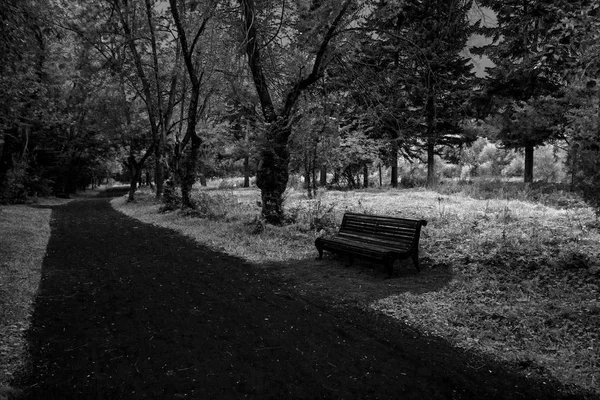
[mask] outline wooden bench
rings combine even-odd
[[[376,260],[384,264],[389,276],[393,274],[393,264],[395,260],[411,258],[415,267],[419,271],[418,249],[421,227],[427,225],[427,221],[383,216],[370,215],[354,213],[345,213],[338,233],[334,237],[326,238],[316,238],[315,245],[319,254],[318,259],[322,258],[324,250],[349,255],[351,264],[355,256],[367,258]]]

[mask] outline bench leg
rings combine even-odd
[[[315,245],[316,247],[318,252],[318,256],[317,258],[318,260],[322,259],[323,255],[323,249],[321,245],[320,247],[316,240]]]
[[[418,256],[418,252],[417,254],[413,254],[412,257],[413,263],[418,273],[419,271],[420,273],[420,268]]]
[[[393,276],[394,268],[394,260],[393,258],[391,259],[384,260],[385,271],[387,272],[387,278],[391,278]]]
[[[349,267],[353,265],[354,263],[354,256],[353,258],[350,254],[346,267]]]

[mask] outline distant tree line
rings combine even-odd
[[[246,187],[254,175],[261,192],[262,213],[267,222],[277,224],[283,221],[283,198],[291,173],[302,175],[309,197],[322,185],[353,188],[372,185],[373,173],[389,170],[386,185],[399,186],[401,161],[426,166],[425,185],[435,186],[442,175],[439,164],[463,169],[470,148],[484,144],[487,153],[516,150],[504,166],[490,169],[498,173],[522,173],[524,182],[534,182],[535,149],[558,146],[567,173],[563,176],[592,203],[599,205],[600,95],[597,83],[600,55],[600,7],[595,1],[489,0],[282,0],[90,0],[82,3],[63,0],[7,0],[0,3],[0,202],[20,202],[33,195],[66,194],[116,177],[129,180],[131,201],[140,184],[151,184],[160,199],[167,178],[180,190],[182,207],[193,207],[192,186],[215,176],[244,175]],[[486,71],[476,71],[469,53],[492,60]],[[486,42],[473,47],[474,37],[484,38]]]

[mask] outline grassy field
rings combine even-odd
[[[600,303],[598,280],[600,276],[600,225],[593,211],[568,193],[537,193],[528,188],[506,187],[491,196],[487,190],[445,188],[440,192],[417,189],[406,190],[324,191],[311,201],[301,192],[289,190],[286,201],[288,223],[282,227],[266,226],[261,234],[253,234],[257,224],[259,190],[229,188],[221,182],[220,187],[196,190],[195,197],[199,207],[195,213],[175,211],[161,213],[150,192],[138,192],[136,203],[127,203],[124,198],[113,199],[113,207],[142,221],[172,228],[214,248],[245,259],[270,270],[292,283],[300,293],[326,297],[335,305],[353,304],[387,314],[430,334],[444,337],[457,346],[487,354],[509,363],[525,375],[552,376],[562,381],[600,394]],[[329,256],[317,262],[314,241],[316,236],[334,232],[345,211],[352,211],[427,219],[429,223],[422,232],[421,245],[422,272],[417,275],[410,261],[396,266],[398,278],[385,280],[380,268],[364,262],[345,269],[345,261]]]

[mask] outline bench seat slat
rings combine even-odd
[[[375,254],[386,255],[390,253],[405,253],[408,249],[404,248],[394,247],[389,246],[370,242],[366,243],[344,238],[338,236],[333,238],[327,239],[326,244],[327,247],[338,247],[343,248],[354,249]]]
[[[356,229],[350,230],[344,229],[346,230],[340,230],[339,235],[357,236],[361,237],[365,236],[367,237],[378,238],[382,240],[397,241],[395,240],[406,241],[413,241],[415,236],[415,232],[403,232],[396,235],[389,233],[385,232],[381,233],[380,232],[372,231],[362,232]]]
[[[359,242],[367,242],[391,248],[402,248],[409,249],[413,242],[413,238],[406,239],[402,238],[398,238],[397,240],[393,240],[393,238],[384,238],[374,237],[369,235],[349,234],[345,232],[337,235],[336,237],[342,238],[346,238],[348,240],[353,240]]]

